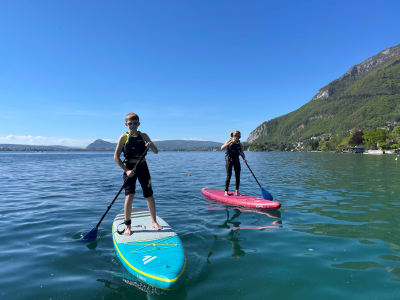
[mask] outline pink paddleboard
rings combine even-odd
[[[263,209],[275,210],[280,208],[281,206],[280,202],[267,200],[253,196],[243,195],[235,196],[233,192],[229,192],[229,196],[224,196],[224,190],[212,189],[206,188],[202,188],[202,192],[206,197],[226,203],[232,205]]]

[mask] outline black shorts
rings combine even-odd
[[[135,174],[131,177],[129,178],[127,183],[125,186],[125,195],[135,194],[136,184],[136,179],[138,179],[143,191],[143,196],[146,198],[150,197],[154,194],[153,193],[150,174],[146,161],[142,162],[137,166]],[[132,170],[135,164],[127,163],[126,162],[127,169]],[[127,178],[127,176],[125,172],[124,171],[123,177],[124,183]]]

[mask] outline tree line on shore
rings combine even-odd
[[[244,145],[247,150],[252,151],[332,151],[343,152],[348,151],[357,146],[364,146],[366,150],[375,150],[379,149],[386,150],[396,150],[400,149],[400,126],[396,126],[393,128],[377,128],[366,130],[361,129],[352,131],[347,135],[330,135],[330,134],[317,137],[311,137],[306,140],[293,143],[275,143],[271,142],[257,143],[245,143]]]

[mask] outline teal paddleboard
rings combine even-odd
[[[163,289],[173,289],[177,287],[183,279],[186,265],[186,259],[183,246],[179,237],[169,225],[161,218],[157,216],[157,222],[164,228],[160,231],[153,229],[150,214],[147,209],[134,208],[131,215],[132,222],[131,227],[132,235],[128,236],[121,234],[125,227],[123,213],[119,214],[115,217],[112,228],[113,241],[116,254],[118,258],[129,273],[140,280],[152,286]]]

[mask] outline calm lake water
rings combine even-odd
[[[82,235],[94,227],[122,184],[121,171],[113,161],[111,152],[93,153],[56,153],[0,153],[0,299],[325,299],[400,299],[400,159],[393,155],[380,156],[322,153],[246,153],[248,161],[263,187],[282,203],[282,208],[276,212],[254,211],[227,206],[203,197],[200,190],[203,186],[222,188],[225,180],[224,154],[220,152],[162,152],[157,155],[150,153],[147,159],[152,176],[158,215],[164,218],[181,237],[188,261],[185,281],[175,293],[161,294],[138,283],[124,281],[124,271],[114,253],[111,231],[113,217],[123,208],[123,196],[119,198],[102,223],[97,242],[86,244],[79,241]],[[259,188],[243,163],[241,192],[259,196]],[[134,204],[139,207],[147,207],[139,188]],[[234,188],[234,177],[230,185]]]

